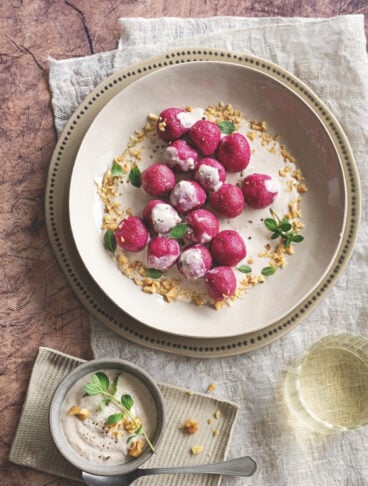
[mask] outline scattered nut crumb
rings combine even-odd
[[[191,447],[191,453],[194,455],[200,454],[203,450],[203,446],[197,445]]]
[[[212,420],[210,417],[207,421],[207,422],[209,425],[212,424]]]
[[[180,430],[182,430],[186,433],[190,435],[194,434],[199,428],[199,426],[198,421],[190,419],[188,419],[180,428]]]
[[[214,417],[217,421],[218,420],[221,414],[220,410],[218,410],[214,413]]]
[[[215,436],[215,437],[219,435],[219,430],[218,429],[214,429],[213,432],[213,436]]]
[[[208,387],[207,392],[212,392],[216,389],[216,385],[215,383],[211,383]]]
[[[190,396],[193,396],[194,394],[195,393],[191,390],[190,390],[186,393]]]

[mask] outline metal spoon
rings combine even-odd
[[[257,466],[256,462],[249,456],[245,456],[239,458],[218,463],[195,466],[182,467],[162,468],[138,469],[125,475],[117,476],[98,476],[83,472],[82,476],[85,482],[91,486],[128,486],[140,477],[148,475],[166,474],[191,473],[225,475],[247,477],[253,475],[256,470]]]

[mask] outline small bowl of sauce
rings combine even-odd
[[[51,432],[55,445],[67,460],[81,470],[98,475],[112,475],[125,474],[139,467],[155,452],[161,440],[165,423],[165,414],[163,397],[157,385],[145,371],[127,361],[115,359],[100,359],[90,361],[78,367],[69,374],[58,387],[51,403],[49,419]]]

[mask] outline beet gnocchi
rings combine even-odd
[[[122,271],[147,293],[160,293],[167,302],[184,297],[198,305],[213,301],[216,310],[240,296],[246,289],[264,281],[266,276],[272,275],[286,264],[286,254],[291,254],[290,244],[302,241],[303,237],[297,233],[304,226],[300,221],[300,194],[307,191],[301,171],[292,166],[293,157],[288,154],[285,147],[273,139],[266,131],[266,122],[248,122],[232,106],[219,103],[206,109],[173,107],[163,110],[159,116],[149,115],[146,127],[134,141],[130,141],[126,151],[133,159],[128,179],[137,199],[141,197],[145,204],[142,211],[129,210],[118,223],[104,218],[104,245],[115,257]],[[105,194],[110,186],[123,184],[124,164],[117,157],[114,161],[115,170],[105,175]],[[277,150],[285,165],[277,170],[259,157],[254,163],[254,148],[273,155]],[[153,142],[151,152],[142,156],[142,147],[146,134]],[[105,204],[105,210],[113,211],[117,203],[113,200]],[[270,266],[262,268],[258,261],[266,257]],[[281,238],[275,247],[270,244],[277,238]],[[269,208],[273,217],[272,222],[268,216]],[[134,252],[138,258],[131,262]],[[282,212],[280,218],[274,208]],[[116,173],[116,164],[122,169]],[[252,145],[255,139],[259,140],[258,144]]]

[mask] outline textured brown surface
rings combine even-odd
[[[72,483],[8,463],[8,453],[20,413],[33,361],[39,345],[48,346],[85,359],[91,358],[87,315],[69,288],[48,243],[43,210],[44,194],[48,164],[56,141],[47,81],[48,55],[58,58],[84,55],[116,48],[118,36],[118,18],[122,16],[136,17],[233,15],[244,16],[331,16],[350,13],[366,13],[366,33],[368,29],[368,5],[366,0],[311,0],[307,2],[292,0],[257,1],[253,0],[200,0],[188,0],[177,2],[166,0],[107,0],[95,2],[88,0],[1,0],[0,5],[0,105],[1,109],[0,146],[2,169],[0,176],[1,240],[1,266],[0,289],[2,297],[0,304],[1,320],[0,386],[1,392],[0,422],[1,426],[0,454],[1,459],[0,484],[5,486],[20,485],[52,485],[65,486]]]

